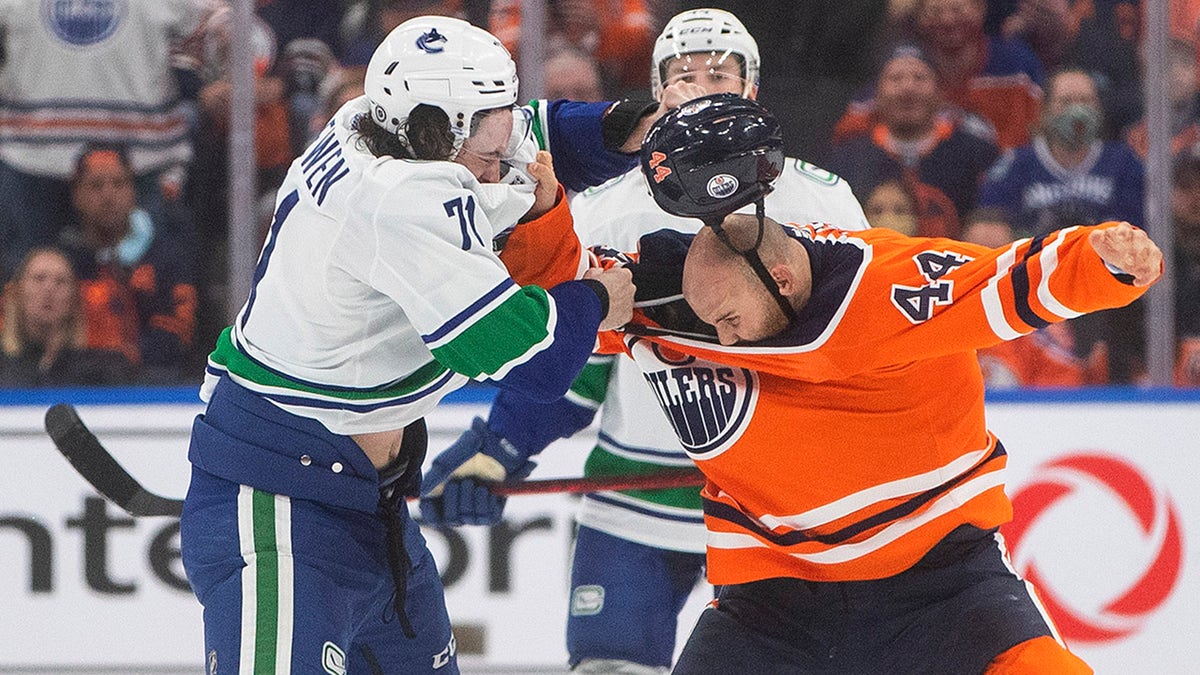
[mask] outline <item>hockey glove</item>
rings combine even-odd
[[[450,446],[436,457],[424,477],[420,503],[420,510],[423,523],[436,527],[463,525],[494,525],[500,521],[506,501],[504,497],[491,493],[487,484],[508,479],[520,479],[529,475],[535,465],[514,447],[489,428],[483,419],[476,417],[469,428]]]

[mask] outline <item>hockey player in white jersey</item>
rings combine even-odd
[[[279,191],[275,216],[258,263],[250,296],[210,357],[201,396],[209,405],[195,421],[189,453],[193,473],[181,521],[181,553],[191,586],[203,605],[208,673],[457,673],[455,646],[436,567],[403,498],[417,493],[425,443],[423,418],[444,395],[474,378],[544,401],[562,396],[588,359],[598,329],[622,324],[630,316],[634,292],[628,274],[588,271],[576,282],[581,250],[547,155],[538,155],[532,139],[533,111],[512,107],[518,91],[515,64],[496,38],[464,21],[422,16],[400,25],[380,44],[367,68],[364,96],[346,104],[292,167]],[[619,105],[555,103],[538,107],[540,130],[562,144],[561,181],[572,185],[623,171],[636,160],[612,150],[612,119],[635,131],[643,106],[626,115]],[[574,247],[563,246],[560,264],[505,259],[494,250],[530,229],[543,234],[564,223]]]
[[[693,587],[703,578],[705,532],[697,488],[674,488],[662,490],[596,493],[584,496],[579,513],[567,631],[570,664],[577,673],[661,673],[671,667],[678,615]],[[488,421],[477,420],[461,439],[438,457],[426,480],[427,490],[476,453],[494,456],[516,453],[526,457],[588,426],[597,410],[601,410],[600,437],[585,466],[586,475],[635,474],[692,466],[638,368],[629,360],[595,356],[562,401],[541,405],[503,391],[497,396]],[[660,97],[664,87],[681,81],[699,84],[706,93],[733,93],[753,99],[757,91],[759,60],[757,45],[736,16],[717,9],[697,9],[680,13],[669,22],[655,43],[651,76],[653,94]],[[671,216],[659,209],[640,170],[634,170],[572,197],[571,206],[580,240],[587,246],[601,245],[621,251],[635,251],[641,235],[666,228],[694,234],[702,221]],[[765,204],[766,214],[781,222],[829,222],[845,229],[866,229],[866,219],[849,186],[839,177],[798,159],[789,158]],[[422,504],[423,517],[432,523],[491,523],[499,520],[502,501],[460,499],[461,508],[426,499]],[[459,491],[481,489],[464,466],[449,484]]]

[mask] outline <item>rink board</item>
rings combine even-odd
[[[1009,450],[1008,489],[1020,507],[1015,522],[1022,527],[1012,554],[1016,569],[1034,576],[1066,639],[1100,673],[1190,673],[1200,658],[1195,632],[1200,623],[1200,394],[1101,390],[1070,394],[1012,394],[990,397],[988,422]],[[41,428],[44,409],[57,400],[75,401],[82,417],[121,462],[153,492],[181,498],[187,486],[186,434],[199,407],[191,390],[0,392],[0,652],[0,672],[104,669],[202,673],[201,610],[186,587],[178,557],[177,520],[169,518],[130,519],[102,502],[53,447]],[[501,528],[463,528],[449,535],[425,533],[448,583],[447,598],[465,665],[475,669],[492,664],[551,668],[565,663],[564,632],[574,498],[563,494],[511,497]],[[453,441],[475,414],[486,414],[486,393],[475,392],[443,406],[429,418],[432,455]],[[583,436],[557,444],[542,454],[534,478],[578,475],[591,438]],[[708,588],[695,592],[682,617],[681,638],[704,604]]]

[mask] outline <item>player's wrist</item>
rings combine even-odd
[[[596,279],[587,278],[578,280],[585,284],[594,291],[600,303],[600,315],[602,318],[607,317],[610,305],[610,300],[607,288],[604,283]]]

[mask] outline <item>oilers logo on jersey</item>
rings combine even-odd
[[[751,419],[757,402],[758,383],[756,374],[747,369],[728,366],[685,355],[670,348],[633,338],[631,350],[654,394],[686,452],[695,459],[710,459],[725,451],[739,438]]]
[[[60,0],[56,2],[43,2],[42,11],[43,19],[54,35],[66,43],[76,47],[82,47],[102,42],[116,32],[127,11],[127,0]]]

